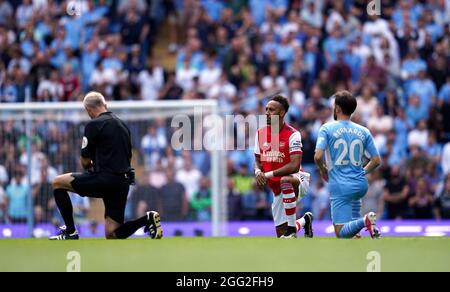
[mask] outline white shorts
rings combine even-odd
[[[284,206],[283,201],[283,197],[281,193],[279,196],[275,196],[272,206],[272,211],[275,227],[279,226],[284,224],[288,222],[288,219],[286,215]],[[296,178],[300,181],[299,190],[299,200],[306,196],[308,192],[310,184],[310,174],[308,173],[300,172],[292,175],[290,175]]]

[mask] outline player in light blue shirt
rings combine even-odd
[[[357,101],[349,91],[342,91],[335,94],[335,105],[334,116],[336,121],[326,124],[321,127],[317,141],[315,160],[323,179],[328,182],[331,195],[332,218],[336,233],[338,238],[353,238],[366,226],[372,238],[379,237],[379,232],[376,226],[376,213],[368,213],[364,218],[360,218],[361,199],[365,196],[368,189],[368,183],[366,175],[376,169],[381,163],[381,158],[374,144],[373,137],[368,129],[349,120],[357,107]],[[364,167],[364,157],[368,157],[371,161]]]

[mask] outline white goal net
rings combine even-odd
[[[226,162],[224,151],[216,147],[205,149],[203,142],[204,137],[212,133],[221,131],[221,128],[211,128],[208,133],[197,128],[204,126],[204,117],[219,114],[217,102],[212,100],[199,101],[115,102],[108,103],[108,108],[127,124],[132,134],[133,152],[132,166],[136,169],[137,184],[130,191],[126,212],[126,218],[131,219],[138,216],[147,209],[158,210],[165,222],[203,222],[211,227],[207,233],[216,236],[225,236],[227,219],[226,188]],[[81,172],[79,160],[84,127],[89,120],[81,103],[45,103],[5,104],[0,107],[0,189],[5,194],[6,181],[15,186],[14,196],[4,195],[0,203],[0,224],[11,226],[21,226],[28,236],[35,235],[37,226],[62,223],[53,200],[51,182],[56,175],[71,172]],[[76,223],[87,229],[94,229],[97,224],[102,224],[103,216],[103,206],[98,201],[71,195]],[[213,144],[220,133],[208,137]]]

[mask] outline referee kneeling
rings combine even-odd
[[[138,229],[145,227],[145,231],[154,239],[161,239],[162,231],[159,213],[153,211],[147,212],[146,216],[131,222],[124,223],[125,208],[130,185],[134,183],[134,171],[131,167],[132,150],[130,132],[127,126],[117,117],[107,110],[105,99],[101,93],[91,92],[84,99],[84,107],[92,120],[86,126],[82,143],[81,164],[87,173],[72,173],[59,176],[53,182],[54,195],[57,206],[65,222],[66,226],[61,227],[60,234],[49,239],[54,240],[78,240],[79,236],[74,224],[72,204],[67,191],[77,193],[82,196],[103,199],[105,207],[105,235],[107,239],[126,239],[135,233]]]

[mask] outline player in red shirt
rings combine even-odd
[[[277,236],[281,238],[296,238],[299,230],[303,227],[305,231],[305,237],[313,238],[313,231],[312,227],[313,215],[307,212],[304,217],[297,221],[296,218],[296,206],[299,197],[303,198],[306,194],[309,188],[310,174],[306,173],[301,170],[302,151],[301,133],[283,121],[289,109],[289,104],[286,98],[279,95],[272,98],[266,107],[267,126],[258,131],[255,140],[255,154],[256,158],[255,171],[256,181],[259,186],[263,186],[268,185],[274,193],[274,202],[272,206],[273,217],[276,228]]]

